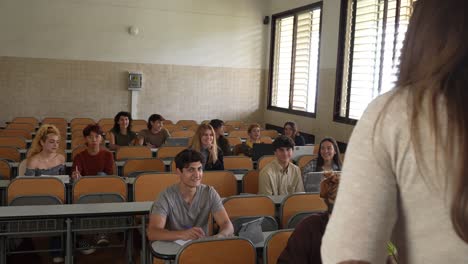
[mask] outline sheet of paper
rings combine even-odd
[[[175,240],[174,242],[182,246],[191,241],[192,240]]]

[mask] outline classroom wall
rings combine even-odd
[[[298,125],[300,130],[312,134],[316,135],[316,142],[327,136],[332,136],[337,140],[343,142],[348,142],[351,133],[354,126],[338,123],[333,121],[333,114],[335,91],[335,82],[339,27],[340,9],[340,0],[323,0],[322,19],[322,31],[320,51],[319,78],[319,82],[317,96],[317,107],[316,118],[306,117],[268,110],[264,107],[264,121],[273,125],[282,126],[286,121],[291,120],[295,121]],[[274,14],[313,3],[318,1],[296,0],[290,0],[286,1],[280,0],[271,0],[270,14]],[[265,105],[267,105],[268,83],[268,76],[266,76],[264,91]],[[270,37],[268,37],[266,50],[270,48]],[[269,66],[269,57],[267,62]]]
[[[264,112],[263,88],[265,84],[265,68],[266,44],[269,27],[262,24],[263,17],[269,13],[269,0],[142,0],[138,1],[130,0],[0,0],[0,23],[2,27],[0,38],[0,89],[4,94],[0,99],[1,110],[0,123],[9,120],[15,116],[57,116],[69,118],[77,116],[88,116],[94,118],[113,117],[118,110],[132,110],[132,93],[128,91],[126,78],[128,70],[143,72],[143,90],[133,94],[134,118],[147,118],[149,114],[157,112],[170,119],[194,119],[199,121],[210,118],[262,120]],[[127,33],[130,26],[139,27],[139,34],[134,36]]]

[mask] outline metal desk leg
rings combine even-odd
[[[72,234],[71,229],[72,220],[69,218],[67,218],[66,221],[67,232],[66,233],[66,256],[65,263],[67,264],[71,264],[73,263],[72,246]]]
[[[134,263],[133,258],[133,229],[128,229],[125,231],[127,234],[126,238],[127,240],[127,260],[129,264],[133,264]]]
[[[142,228],[141,226],[142,233],[141,231],[142,241],[142,252],[140,257],[141,259],[142,264],[146,264],[148,259],[148,257],[146,251],[146,216],[144,215],[143,214],[141,222]]]
[[[2,264],[6,264],[6,251],[7,253],[6,244],[6,237],[2,236],[1,238],[0,236],[0,263]]]

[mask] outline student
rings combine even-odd
[[[216,136],[216,142],[218,146],[222,151],[223,155],[227,156],[231,155],[231,151],[229,143],[227,139],[225,138],[224,133],[224,123],[222,120],[218,119],[214,119],[210,121],[210,124],[213,128],[215,132]]]
[[[249,126],[247,131],[249,136],[245,142],[236,146],[234,151],[235,155],[242,155],[250,157],[252,157],[253,153],[253,144],[257,143],[261,143],[261,139],[260,141],[261,135],[261,130],[260,125],[255,123],[256,124],[252,124]]]
[[[332,212],[337,193],[339,182],[339,175],[335,173],[326,173],[326,177],[320,184],[320,197],[324,199],[328,209],[327,212],[320,213],[316,213],[304,219],[296,226],[294,231],[289,239],[286,247],[278,258],[278,264],[309,263],[319,264],[322,263],[320,251],[322,237],[325,232],[329,217]]]
[[[83,133],[86,140],[87,149],[83,151],[76,155],[73,161],[72,170],[72,178],[77,179],[82,176],[105,175],[114,175],[114,163],[113,154],[107,150],[101,148],[102,138],[103,131],[99,125],[95,124],[91,124],[84,128]]]
[[[66,173],[65,162],[65,157],[61,154],[56,152],[59,150],[60,132],[54,125],[44,124],[39,128],[28,152],[26,166],[25,176],[55,175],[63,175]]]
[[[223,152],[217,145],[215,138],[215,134],[214,130],[211,125],[207,124],[201,124],[193,137],[192,144],[190,148],[194,150],[199,151],[202,155],[204,159],[204,171],[217,170],[224,170],[223,156]]]
[[[62,154],[56,152],[59,150],[60,132],[54,125],[44,124],[37,131],[27,156],[25,176],[57,175],[66,175],[65,158]],[[63,252],[52,251],[51,254],[53,263],[64,263]],[[60,237],[52,237],[50,240],[50,248],[56,249],[60,247]]]
[[[331,138],[332,137],[327,137],[322,140],[319,145],[319,150],[317,159],[311,161],[305,166],[303,170],[303,175],[310,172],[333,171],[340,171],[342,167],[342,163],[341,160],[338,146],[335,139]]]
[[[391,238],[398,250],[399,263],[468,263],[468,116],[466,103],[468,99],[468,2],[460,0],[416,0],[401,53],[398,74],[394,89],[371,102],[355,127],[349,143],[336,203],[322,242],[322,259],[324,263],[382,263],[386,256],[386,242]]]
[[[304,146],[305,144],[305,140],[300,134],[296,123],[291,121],[289,121],[284,124],[284,134],[294,140],[295,144],[295,146]]]
[[[109,138],[109,149],[116,150],[120,148],[120,146],[125,146],[134,145],[136,140],[137,140],[137,136],[135,132],[131,131],[132,123],[131,113],[122,111],[115,116],[114,121],[114,125],[112,129],[108,132]]]
[[[220,228],[217,237],[230,237],[233,233],[233,226],[222,204],[221,198],[213,187],[201,184],[203,173],[202,164],[203,158],[201,153],[190,149],[186,149],[178,154],[175,158],[176,172],[180,178],[180,182],[169,187],[164,191],[160,195],[153,205],[150,214],[147,236],[150,241],[159,240],[169,241],[180,240],[189,240],[196,239],[208,236],[208,223],[210,213]]]
[[[158,148],[166,142],[167,138],[169,138],[170,134],[163,126],[163,121],[165,120],[161,115],[157,114],[152,114],[148,119],[147,125],[147,129],[141,130],[138,134],[138,141],[139,145],[145,145],[151,148]]]
[[[275,159],[268,164],[260,171],[259,180],[259,189],[258,194],[267,195],[285,195],[300,192],[304,192],[304,188],[299,167],[290,162],[293,151],[294,143],[291,138],[281,135],[276,138],[273,143],[273,147],[275,156]]]

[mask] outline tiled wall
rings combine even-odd
[[[159,113],[169,119],[194,119],[200,121],[205,119],[218,118],[227,120],[236,119],[261,120],[263,115],[261,95],[264,84],[264,71],[260,69],[247,69],[170,65],[165,65],[66,60],[7,57],[0,57],[0,90],[3,94],[0,98],[1,113],[0,122],[5,122],[16,116],[34,116],[40,118],[48,116],[64,117],[70,119],[77,116],[95,118],[112,117],[120,110],[131,111],[131,92],[127,90],[127,71],[143,72],[143,89],[136,95],[138,112],[133,117],[145,119],[152,113]]]

